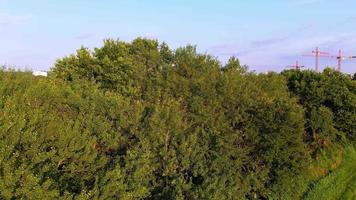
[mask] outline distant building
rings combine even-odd
[[[47,77],[48,73],[45,71],[34,71],[31,73],[35,76],[42,76]]]

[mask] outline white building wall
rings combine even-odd
[[[44,71],[33,71],[33,75],[36,76],[42,76],[47,77],[48,73]]]

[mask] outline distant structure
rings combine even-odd
[[[341,71],[341,65],[343,60],[349,60],[356,59],[356,56],[344,56],[341,49],[340,49],[337,56],[329,56],[332,58],[336,58],[338,62],[337,65],[337,70],[340,71]]]
[[[319,69],[319,59],[320,57],[335,58],[337,59],[337,71],[341,71],[341,67],[343,59],[344,60],[355,60],[356,58],[356,56],[344,56],[341,50],[341,48],[339,51],[337,55],[330,55],[329,53],[320,51],[318,47],[313,51],[312,50],[312,54],[302,55],[305,56],[311,56],[315,57],[315,69],[318,73]]]
[[[296,61],[296,64],[291,66],[287,66],[287,68],[291,68],[297,70],[301,70],[299,69],[306,67],[304,66],[299,65],[299,63],[300,62]]]
[[[304,55],[305,56],[311,56],[315,57],[315,71],[318,72],[319,70],[319,58],[322,57],[330,57],[329,54],[330,53],[320,51],[318,47],[316,47],[316,49],[312,51],[312,54]]]
[[[31,73],[35,76],[42,76],[47,77],[48,76],[48,72],[44,71],[34,71]]]

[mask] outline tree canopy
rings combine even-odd
[[[51,70],[49,77],[35,77],[26,72],[0,71],[0,199],[299,199],[305,190],[310,162],[321,149],[343,140],[355,141],[356,82],[353,77],[328,69],[321,73],[291,70],[280,73],[257,74],[250,71],[233,56],[225,65],[210,55],[198,53],[195,46],[188,46],[172,50],[164,43],[148,39],[138,38],[130,42],[109,39],[104,41],[103,46],[92,50],[82,47],[75,54],[59,59]]]

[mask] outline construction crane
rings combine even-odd
[[[341,71],[341,67],[343,59],[344,60],[349,60],[356,59],[356,56],[344,56],[341,49],[340,49],[337,56],[329,56],[332,58],[336,58],[338,62],[337,65],[337,70],[340,71]]]
[[[297,70],[301,70],[299,69],[306,67],[304,66],[299,65],[299,63],[297,60],[295,65],[287,66],[287,68],[291,68]]]
[[[311,56],[315,57],[315,71],[318,72],[319,70],[319,58],[322,57],[330,57],[329,53],[320,51],[318,47],[316,47],[316,49],[312,51],[312,54],[302,55],[305,56]]]

